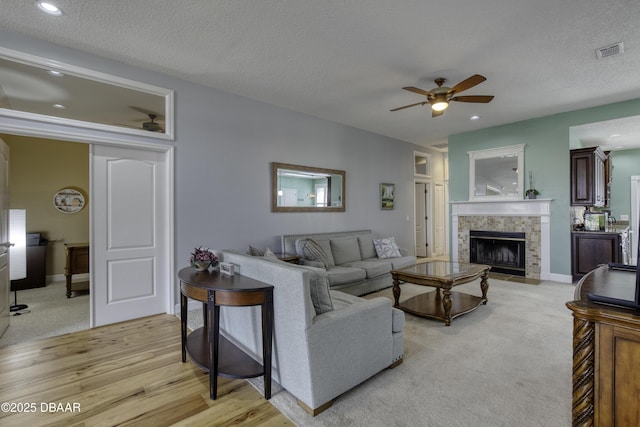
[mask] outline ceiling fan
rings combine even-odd
[[[150,120],[151,121],[144,122],[143,125],[143,129],[152,132],[164,132],[160,124],[154,121],[157,117],[155,114],[149,114],[148,116]]]
[[[144,114],[148,116],[149,121],[146,121],[146,119],[139,119],[133,121],[143,121],[142,125],[142,129],[147,131],[154,132],[165,132],[161,124],[154,120],[162,120],[163,118],[160,114],[140,107],[130,106],[130,108],[136,111]]]
[[[476,74],[450,88],[442,85],[446,82],[446,78],[438,78],[434,81],[438,86],[428,91],[415,87],[405,87],[402,89],[426,96],[427,100],[420,102],[396,108],[389,111],[396,111],[415,106],[420,105],[430,104],[432,109],[432,117],[436,117],[441,116],[448,107],[449,103],[453,101],[459,102],[480,103],[489,103],[495,96],[480,95],[462,96],[455,96],[456,94],[473,87],[481,83],[487,79],[483,76]]]

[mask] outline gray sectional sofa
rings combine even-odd
[[[383,297],[366,299],[330,289],[326,270],[309,266],[294,265],[278,260],[274,255],[252,256],[234,251],[222,251],[217,253],[222,261],[235,264],[237,273],[274,285],[274,324],[272,374],[274,380],[292,394],[306,411],[315,415],[332,405],[334,399],[379,372],[402,362],[403,346],[404,312],[392,307],[391,299]],[[261,319],[259,307],[222,307],[220,319],[221,333],[257,360],[262,360]]]
[[[379,235],[368,230],[338,232],[282,235],[281,240],[281,252],[288,254],[297,254],[301,259],[301,264],[322,268],[326,270],[331,289],[359,296],[392,286],[391,270],[410,266],[416,264],[416,257],[408,255],[405,249],[399,248],[400,256],[396,256],[382,259],[378,257],[373,241],[381,239]],[[324,264],[305,253],[301,243],[309,239],[315,241],[322,249],[323,253],[327,256]]]

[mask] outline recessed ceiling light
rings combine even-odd
[[[60,77],[64,76],[64,74],[56,70],[49,70],[48,73],[56,77]]]
[[[609,138],[615,138],[623,136],[621,135],[623,134],[615,133],[610,135],[609,134]]]
[[[35,3],[38,8],[42,11],[50,15],[55,16],[60,16],[64,13],[63,12],[59,7],[52,3],[47,1],[42,1],[42,0]]]
[[[613,149],[620,149],[624,147],[622,145],[618,145],[613,147],[615,148]]]
[[[470,120],[476,120],[480,119],[480,116],[476,115],[474,115],[470,117]]]
[[[59,109],[65,109],[66,107],[64,105],[60,104],[53,104],[53,107]]]

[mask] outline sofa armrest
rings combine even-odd
[[[312,401],[306,403],[312,407],[325,403],[360,383],[391,364],[393,356],[392,317],[390,300],[383,297],[368,300],[364,299],[339,309],[316,316],[311,327],[307,331],[313,396]]]

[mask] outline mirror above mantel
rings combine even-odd
[[[273,212],[345,212],[345,199],[346,177],[345,171],[272,162],[272,183],[271,196]]]
[[[469,200],[481,201],[502,200],[519,200],[523,198],[524,178],[524,144],[516,145],[468,152],[470,162],[469,167],[470,180],[469,187]]]
[[[0,116],[31,120],[42,122],[163,139],[174,139],[174,94],[171,90],[119,77],[0,47]]]

